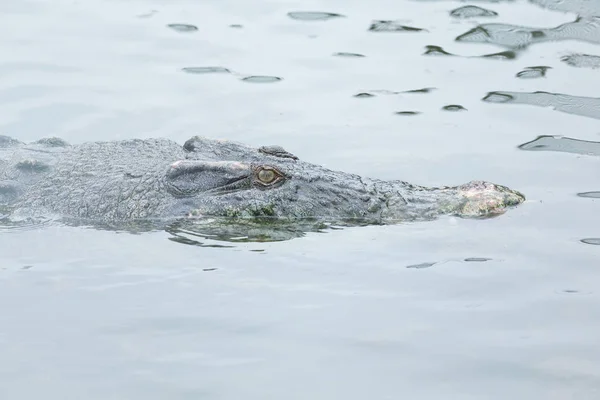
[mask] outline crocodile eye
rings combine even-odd
[[[261,182],[266,184],[270,183],[275,180],[276,176],[275,172],[273,170],[267,169],[261,169],[258,174],[258,178]]]
[[[263,166],[258,168],[255,173],[256,175],[257,183],[266,186],[272,185],[283,179],[284,175],[280,172],[274,168],[270,167]]]

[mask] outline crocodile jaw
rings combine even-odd
[[[525,196],[519,192],[505,186],[483,181],[472,181],[465,184],[453,187],[431,188],[411,185],[404,182],[386,183],[380,184],[380,192],[387,196],[386,208],[382,213],[382,222],[398,220],[410,221],[415,220],[429,220],[441,215],[451,215],[464,218],[484,218],[496,216],[505,212],[509,208],[519,205],[525,201]]]

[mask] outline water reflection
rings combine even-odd
[[[438,88],[432,87],[427,87],[425,88],[415,89],[403,91],[396,91],[384,89],[378,89],[370,90],[367,92],[361,92],[354,95],[354,97],[363,98],[367,98],[374,97],[378,94],[383,95],[388,95],[411,94],[426,94],[432,92]]]
[[[523,70],[517,73],[515,77],[522,79],[532,79],[541,78],[546,76],[546,71],[552,67],[546,66],[533,66],[531,67],[527,67]]]
[[[579,68],[588,68],[595,69],[600,68],[600,56],[586,54],[580,53],[576,53],[561,57],[561,60],[568,65]]]
[[[442,110],[447,111],[455,112],[462,111],[467,111],[467,109],[461,105],[455,104],[452,104],[442,107]]]
[[[518,54],[514,51],[503,51],[501,52],[493,53],[480,56],[482,58],[492,58],[506,60],[511,60],[516,59],[517,55]]]
[[[312,12],[308,11],[308,12],[299,11],[297,12],[290,12],[287,14],[291,19],[303,21],[322,21],[331,19],[336,18],[344,17],[343,15],[335,13],[323,12]]]
[[[273,221],[266,222],[248,221],[228,221],[216,219],[208,219],[194,222],[180,221],[169,226],[165,231],[172,235],[169,240],[182,244],[206,247],[230,248],[240,243],[257,243],[280,242],[302,237],[309,233],[321,233],[328,229],[328,224],[316,221],[307,221],[296,224],[284,223]]]
[[[248,76],[241,79],[243,81],[253,83],[272,83],[281,81],[283,78],[275,76],[258,75],[254,75],[252,76]]]
[[[550,10],[575,13],[581,16],[600,16],[600,2],[593,0],[567,0],[569,1],[561,0],[527,0],[531,3]]]
[[[180,70],[185,73],[198,75],[215,74],[229,74],[235,76],[240,80],[245,82],[256,83],[272,83],[281,81],[283,78],[277,76],[261,75],[245,75],[234,71],[228,68],[220,66],[199,66],[195,67],[185,67]]]
[[[365,92],[361,92],[356,94],[352,97],[361,98],[369,98],[374,97],[376,96],[370,93]]]
[[[469,257],[462,259],[448,259],[440,261],[432,262],[425,262],[414,264],[409,265],[404,268],[411,269],[424,269],[429,268],[433,266],[453,262],[484,262],[491,261],[493,258],[481,257]]]
[[[598,119],[600,119],[600,98],[576,96],[566,94],[545,92],[541,91],[533,92],[520,92],[494,91],[487,94],[482,100],[486,102],[495,103],[503,103],[524,104],[542,107],[550,107],[557,111]]]
[[[421,28],[404,25],[398,21],[388,20],[377,20],[372,22],[368,29],[369,31],[378,32],[415,32],[428,31]]]
[[[188,73],[193,74],[197,74],[220,73],[231,73],[231,71],[227,68],[219,66],[208,66],[204,67],[186,67],[182,68],[182,71]]]
[[[480,17],[494,17],[498,15],[497,12],[480,7],[472,5],[469,5],[461,7],[455,9],[450,12],[450,16],[455,18],[464,19]]]
[[[433,87],[427,87],[425,88],[418,89],[403,91],[405,92],[398,92],[401,93],[430,93],[435,90],[437,89]]]
[[[517,52],[512,50],[505,51],[477,56],[463,56],[448,52],[440,46],[432,45],[427,45],[425,51],[422,55],[435,56],[449,56],[469,58],[482,58],[495,59],[512,60],[517,58]]]
[[[581,17],[576,20],[550,29],[521,26],[508,24],[494,23],[480,25],[457,37],[456,41],[460,42],[481,43],[488,43],[516,49],[524,48],[532,44],[551,41],[576,40],[593,43],[600,43],[600,17]]]
[[[427,47],[426,45],[426,51],[422,54],[424,55],[440,56],[438,55],[446,56],[455,56],[455,54],[450,53],[445,50],[440,46],[432,45],[428,45]]]
[[[9,212],[8,212],[0,207],[0,233],[5,233],[18,231],[19,232],[33,230],[37,230],[42,228],[49,227],[56,225],[55,221],[51,219],[36,219],[28,218],[17,220],[11,219]]]
[[[582,243],[592,245],[596,245],[600,246],[600,238],[585,238],[580,240]]]
[[[394,113],[395,115],[408,116],[414,116],[422,113],[418,111],[398,111]]]
[[[600,199],[600,191],[588,191],[590,192],[585,192],[577,193],[577,196],[584,198],[591,198]]]
[[[136,17],[141,18],[149,18],[153,16],[155,16],[153,15],[159,12],[156,10],[151,10],[147,13],[143,14],[140,14]]]
[[[310,233],[320,233],[352,227],[369,226],[380,224],[376,221],[365,219],[344,219],[333,221],[315,218],[300,219],[293,221],[266,218],[240,219],[220,217],[211,217],[188,219],[155,219],[124,221],[92,221],[66,217],[60,218],[26,218],[20,219],[11,217],[7,214],[2,214],[0,209],[0,232],[34,230],[49,228],[71,227],[137,235],[155,232],[166,232],[170,234],[169,240],[177,243],[202,247],[233,248],[235,244],[279,242],[303,237]]]
[[[365,55],[357,53],[343,52],[338,52],[333,54],[335,56],[341,57],[356,58],[364,58],[365,56]]]
[[[172,24],[169,24],[166,26],[178,32],[186,33],[191,32],[197,31],[198,27],[188,24],[183,24],[176,23]]]
[[[518,146],[519,149],[529,151],[547,151],[562,152],[585,155],[600,156],[600,142],[588,141],[566,137],[542,135],[531,141]]]

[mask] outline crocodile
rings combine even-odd
[[[7,136],[0,136],[0,218],[55,218],[88,223],[113,223],[137,221],[164,221],[212,218],[270,221],[326,220],[338,223],[358,220],[362,224],[385,224],[434,219],[444,215],[472,218],[496,216],[525,201],[524,195],[505,186],[484,181],[473,181],[456,186],[425,187],[398,180],[386,181],[333,170],[302,160],[279,145],[269,145],[256,148],[235,142],[196,136],[190,138],[183,145],[165,138],[137,139],[71,144],[59,138],[52,137],[26,143]]]

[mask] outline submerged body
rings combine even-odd
[[[353,220],[370,223],[388,223],[432,219],[441,215],[453,215],[461,217],[483,217],[498,214],[525,201],[523,195],[504,186],[482,181],[474,181],[455,187],[428,188],[401,181],[384,181],[332,170],[300,160],[279,146],[267,146],[256,149],[232,142],[192,136],[183,146],[166,139],[131,140],[70,145],[57,138],[43,139],[28,145],[5,136],[0,136],[0,214],[30,217],[57,217],[102,222],[175,219],[195,217],[226,217],[234,219],[274,218],[278,220],[321,219],[338,222]]]

